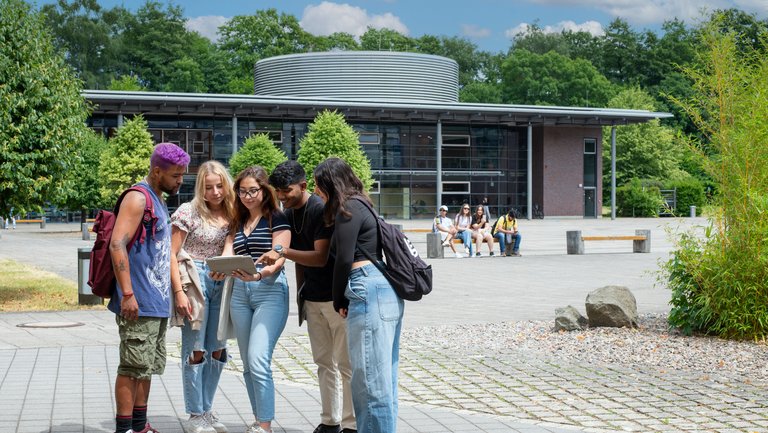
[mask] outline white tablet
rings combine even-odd
[[[214,272],[222,273],[230,276],[234,271],[239,269],[247,272],[253,274],[257,272],[253,259],[249,256],[244,256],[236,255],[234,256],[220,256],[207,259],[206,262],[210,269]]]

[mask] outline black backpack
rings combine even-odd
[[[366,200],[354,197],[367,207],[377,221],[379,237],[384,255],[385,266],[382,266],[378,260],[365,250],[358,248],[384,275],[393,287],[400,298],[411,301],[417,301],[432,291],[432,268],[420,258],[416,249],[406,236],[394,226],[381,219]]]

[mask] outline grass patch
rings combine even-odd
[[[104,305],[86,306],[78,305],[78,288],[76,283],[49,272],[11,260],[0,260],[0,312],[41,311],[58,311],[82,309],[103,309]]]

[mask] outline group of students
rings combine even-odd
[[[315,194],[308,193],[306,173],[299,163],[290,160],[278,165],[270,175],[258,165],[244,169],[233,181],[222,164],[209,160],[198,169],[194,198],[169,216],[161,195],[177,193],[190,157],[174,144],[162,143],[155,147],[148,177],[138,185],[150,190],[157,218],[147,243],[127,246],[144,210],[144,194],[129,192],[120,207],[110,248],[118,285],[108,307],[115,313],[121,338],[119,367],[116,382],[116,432],[155,433],[147,420],[146,411],[152,374],[163,374],[165,363],[165,330],[168,324],[181,326],[184,406],[189,418],[182,423],[187,433],[222,433],[228,430],[212,409],[221,374],[229,358],[227,339],[234,335],[243,363],[243,376],[255,421],[244,429],[246,433],[270,433],[275,414],[275,391],[271,368],[272,353],[288,319],[289,286],[284,269],[286,259],[295,261],[300,321],[306,320],[313,357],[318,369],[322,411],[315,433],[395,432],[397,420],[397,374],[399,343],[404,304],[377,267],[366,258],[364,251],[381,260],[382,255],[375,217],[359,200],[370,201],[362,183],[345,161],[332,157],[320,163],[314,171]],[[205,259],[223,255],[246,255],[255,261],[257,273],[237,270],[230,276],[210,271]]]
[[[472,214],[469,203],[464,203],[453,219],[447,217],[448,209],[447,205],[441,205],[433,225],[433,232],[440,233],[443,246],[449,246],[458,259],[465,256],[456,250],[453,240],[458,238],[462,241],[468,257],[478,257],[482,255],[480,251],[483,241],[488,245],[489,256],[494,256],[494,237],[498,240],[501,256],[520,256],[519,248],[521,240],[515,210],[511,209],[504,215],[500,216],[493,225],[489,221],[489,212],[486,206],[481,204],[476,207],[476,211]],[[511,247],[511,251],[507,251],[507,246]]]

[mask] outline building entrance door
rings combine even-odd
[[[596,209],[596,203],[597,205],[596,196],[596,189],[593,187],[585,187],[584,190],[584,217],[594,218],[597,216]]]

